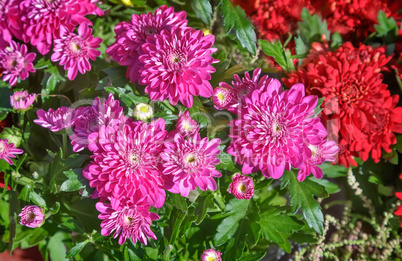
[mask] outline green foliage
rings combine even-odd
[[[378,23],[378,25],[373,25],[376,30],[378,37],[382,37],[385,41],[386,43],[390,43],[395,42],[396,39],[398,35],[398,27],[396,22],[394,18],[393,17],[387,18],[386,13],[385,15],[384,11],[380,10],[377,17]]]
[[[284,49],[280,41],[277,41],[273,43],[271,43],[266,40],[258,40],[258,42],[263,52],[267,55],[274,58],[275,61],[286,71],[294,70],[294,66],[291,58],[291,54],[289,50],[284,50]]]
[[[197,17],[201,19],[205,24],[210,25],[211,23],[212,7],[210,1],[206,0],[191,0],[191,4],[192,8],[197,16]]]

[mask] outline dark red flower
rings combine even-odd
[[[401,216],[402,216],[402,205],[400,205],[394,213],[394,215]],[[402,194],[401,192],[397,192],[396,191],[395,196],[401,200],[402,200]],[[402,226],[402,221],[401,223],[401,228]]]

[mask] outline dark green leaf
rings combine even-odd
[[[26,185],[25,185],[23,189],[21,191],[20,196],[19,194],[18,199],[20,199],[24,201],[29,202],[31,198],[32,186],[32,184],[28,184]]]
[[[291,57],[290,51],[288,50],[285,51],[280,41],[277,41],[273,43],[261,39],[257,41],[263,52],[267,55],[273,57],[276,62],[286,71],[294,70],[294,66]]]
[[[114,87],[122,87],[126,85],[129,81],[126,77],[126,73],[127,69],[125,67],[119,66],[118,67],[114,67],[105,69],[104,72],[107,74],[111,81]]]
[[[213,198],[214,198],[212,194],[211,193],[204,197],[198,197],[197,202],[198,204],[194,212],[198,217],[195,223],[197,225],[199,225],[204,219],[206,215],[209,208],[213,208],[214,207]]]
[[[318,233],[322,235],[323,231],[323,221],[324,221],[320,206],[314,198],[314,195],[320,197],[327,197],[328,194],[323,186],[308,179],[306,179],[302,182],[299,182],[297,179],[296,173],[292,172],[285,172],[282,178],[282,182],[281,186],[282,190],[285,186],[288,186],[290,197],[290,204],[294,213],[300,208],[302,208],[304,218],[306,219],[308,225],[314,229]]]
[[[44,208],[45,206],[46,208],[46,203],[44,199],[38,194],[34,191],[32,191],[31,196],[31,201],[40,207]]]
[[[76,232],[81,233],[85,233],[85,231],[82,224],[71,216],[65,213],[62,213],[61,218],[61,222],[59,225],[59,226],[70,230]]]
[[[78,255],[89,241],[88,239],[84,241],[77,244],[72,248],[71,249],[68,253],[66,257],[67,258],[72,258]]]
[[[170,193],[170,196],[172,200],[173,205],[179,210],[184,213],[187,212],[187,205],[186,198],[181,196],[180,194],[172,193]]]
[[[191,5],[193,10],[197,17],[201,19],[205,24],[210,25],[211,22],[212,8],[209,0],[191,0]]]
[[[78,178],[78,175],[82,175],[82,169],[78,169],[80,168],[72,170],[71,170],[63,172],[67,177],[68,179],[61,185],[60,190],[66,192],[76,191],[84,187],[84,186],[80,181]]]

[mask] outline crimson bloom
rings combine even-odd
[[[18,79],[24,80],[29,77],[29,72],[33,72],[37,71],[33,67],[33,62],[36,56],[36,53],[28,53],[27,45],[17,43],[11,40],[9,47],[4,49],[0,49],[0,68],[4,68],[3,75],[3,81],[9,81],[10,86],[13,86],[17,83]]]
[[[76,76],[78,71],[82,74],[92,69],[88,59],[94,60],[101,55],[100,51],[95,49],[100,47],[100,43],[104,40],[100,38],[92,36],[92,30],[87,23],[82,23],[78,28],[78,35],[72,32],[65,26],[60,26],[60,38],[54,40],[55,44],[51,58],[52,61],[60,61],[60,65],[64,65],[64,69],[68,71],[68,78],[72,81]]]
[[[32,228],[34,228],[38,227],[43,223],[44,219],[44,210],[39,207],[35,205],[28,205],[23,208],[21,213],[17,216],[21,217],[19,224]]]
[[[193,99],[193,95],[207,97],[211,97],[213,92],[212,86],[209,82],[211,75],[215,70],[211,63],[219,62],[210,55],[218,50],[212,47],[214,40],[214,35],[210,35],[204,36],[202,31],[189,28],[173,28],[169,31],[163,29],[160,34],[156,35],[152,38],[147,38],[149,41],[142,46],[144,54],[139,57],[140,61],[144,63],[144,67],[141,71],[141,77],[140,84],[146,85],[145,92],[150,94],[151,100],[164,100],[168,98],[171,104],[176,105],[179,100],[188,108],[192,107]]]
[[[5,161],[11,165],[13,164],[11,158],[16,158],[15,154],[22,154],[23,152],[23,150],[19,149],[17,149],[13,143],[9,143],[7,139],[0,139],[0,159],[4,159]]]

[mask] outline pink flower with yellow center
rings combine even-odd
[[[252,178],[242,175],[241,175],[237,173],[232,179],[233,179],[232,183],[230,185],[229,190],[228,192],[232,194],[238,199],[250,199],[254,194],[254,186]]]
[[[195,135],[199,130],[200,128],[197,122],[190,117],[189,111],[185,111],[184,113],[180,112],[179,115],[176,126],[176,130],[185,138]]]
[[[213,249],[206,249],[201,256],[201,261],[222,261],[221,254],[222,256],[222,253]]]
[[[38,227],[43,223],[44,219],[44,210],[39,207],[35,205],[28,205],[23,208],[21,213],[17,216],[21,217],[21,218],[19,223],[24,226],[31,227],[29,228],[34,228]]]

